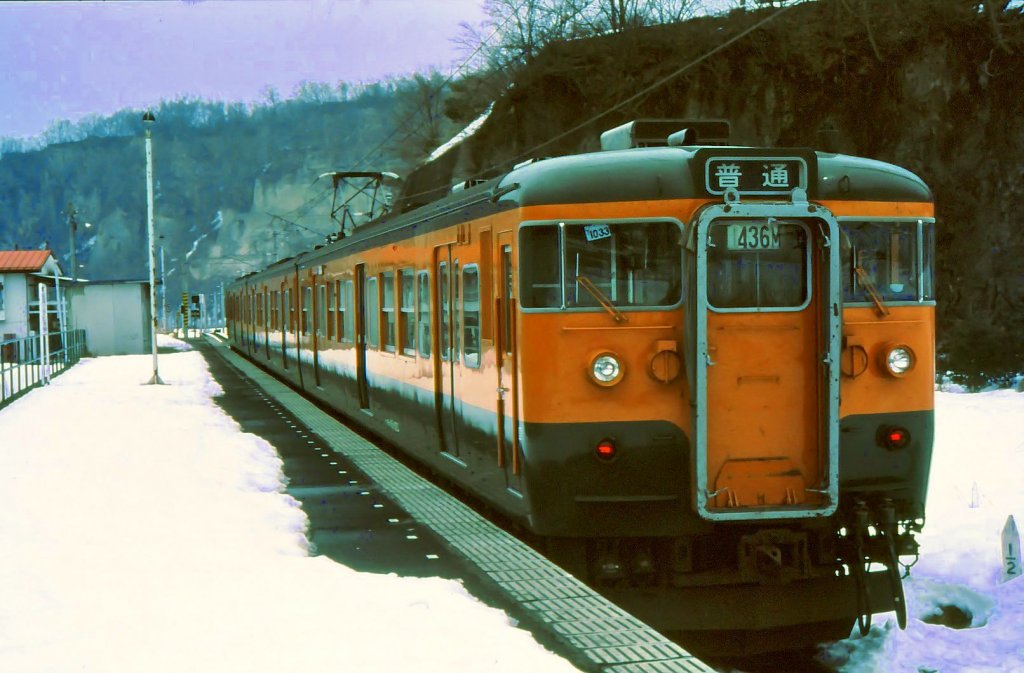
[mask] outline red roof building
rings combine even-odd
[[[48,250],[18,250],[10,251],[0,250],[0,273],[9,272],[40,272],[54,254]]]
[[[39,285],[47,286],[46,308],[48,329],[52,331],[60,330],[64,322],[63,288],[60,282],[61,270],[53,252],[45,250],[0,250],[0,342],[29,336],[39,332],[41,311]]]

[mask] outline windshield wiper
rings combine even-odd
[[[617,322],[627,322],[627,318],[612,302],[587,276],[578,275],[575,279],[582,287],[596,299],[599,303],[613,318]]]
[[[877,288],[864,269],[859,266],[854,267],[858,281],[867,292],[869,296],[875,305],[877,313],[882,317],[889,315],[890,311],[885,304]]]

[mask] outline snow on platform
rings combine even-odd
[[[0,671],[90,671],[111,673],[206,671],[250,673],[305,670],[360,671],[575,671],[573,666],[543,648],[500,611],[483,605],[454,581],[360,573],[325,558],[308,556],[307,519],[296,500],[284,493],[282,465],[272,445],[245,433],[212,402],[219,391],[200,353],[181,352],[160,356],[160,374],[169,386],[145,386],[152,371],[149,355],[86,359],[45,388],[32,391],[0,413]]]
[[[169,386],[144,386],[152,371],[149,355],[89,359],[0,411],[0,671],[133,673],[327,670],[350,671],[572,671],[576,668],[543,648],[499,611],[482,605],[454,581],[359,573],[323,557],[308,556],[307,519],[296,501],[284,493],[280,458],[266,441],[244,433],[212,400],[220,391],[198,352],[181,352],[160,356],[160,373]],[[876,616],[871,633],[824,647],[818,661],[842,673],[1024,672],[1024,578],[1002,583],[1000,533],[1009,514],[1024,522],[1024,393],[996,391],[976,394],[936,393],[937,432],[922,556],[906,585],[910,615],[908,631],[897,630],[894,616]],[[934,623],[943,612],[963,615],[967,628],[957,629]]]

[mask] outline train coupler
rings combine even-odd
[[[800,532],[779,529],[762,531],[741,537],[739,547],[739,571],[743,581],[763,583],[783,583],[809,577],[811,565],[807,534]]]

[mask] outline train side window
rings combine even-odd
[[[382,274],[383,303],[382,308],[383,317],[382,326],[382,340],[384,350],[388,352],[396,352],[395,280],[395,276],[394,272],[386,272]]]
[[[921,258],[922,262],[921,285],[921,300],[935,300],[934,285],[935,236],[935,224],[931,222],[920,222],[921,234]]]
[[[805,306],[810,296],[808,272],[810,251],[808,230],[805,224],[794,221],[785,222],[763,219],[721,220],[713,223],[709,231],[707,295],[709,304],[718,309],[799,309]]]
[[[313,291],[311,286],[305,286],[303,294],[302,310],[303,326],[303,336],[311,335],[313,326],[312,321],[312,313]]]
[[[376,277],[369,277],[366,279],[365,300],[366,338],[368,347],[375,349],[379,349],[379,308],[378,281]]]
[[[428,271],[420,271],[417,275],[418,283],[417,287],[418,297],[418,345],[420,357],[429,358],[431,354],[431,325],[430,302],[430,277]]]
[[[326,304],[326,319],[325,336],[329,339],[335,336],[335,326],[336,322],[335,311],[335,283],[329,281],[325,284],[326,292],[325,302]]]
[[[462,306],[463,324],[463,351],[464,362],[467,367],[480,368],[480,320],[481,316],[479,270],[476,264],[463,267],[463,302]]]
[[[401,339],[401,350],[403,354],[415,356],[416,352],[415,296],[414,271],[410,268],[400,270],[400,298],[399,327],[398,331]]]
[[[336,310],[335,315],[335,339],[340,342],[344,340],[345,335],[344,322],[344,315],[345,305],[343,297],[343,283],[340,279],[334,282],[334,301]]]
[[[344,282],[344,299],[340,309],[343,315],[342,320],[341,341],[347,343],[352,343],[355,331],[354,326],[354,281],[350,279]]]
[[[521,284],[520,301],[523,308],[561,308],[561,279],[560,244],[558,226],[523,226],[520,235],[521,249],[527,253],[520,255],[520,280]]]
[[[282,325],[282,331],[285,332],[294,331],[292,319],[292,313],[293,309],[291,301],[290,289],[285,289],[282,295],[283,308]]]
[[[514,297],[514,286],[511,245],[504,245],[501,252],[503,280],[502,295],[503,325],[503,343],[506,356],[512,354],[512,323],[514,315],[512,309],[512,301]]]
[[[317,286],[318,292],[318,300],[315,308],[316,316],[316,332],[318,336],[326,336],[326,319],[327,297],[327,291],[326,284],[321,284]]]
[[[454,325],[452,332],[454,342],[452,346],[452,357],[457,363],[460,359],[462,338],[461,329],[462,321],[461,316],[460,285],[460,263],[457,258],[453,264],[452,280],[453,290],[453,297],[452,310]]]
[[[901,222],[887,221],[841,221],[841,253],[843,268],[844,302],[871,302],[871,290],[875,290],[883,301],[918,301],[919,271],[918,220]]]

